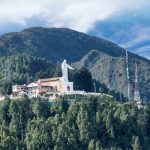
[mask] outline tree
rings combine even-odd
[[[79,149],[80,150],[84,149],[95,150],[114,150],[129,149],[138,150],[142,149],[149,150],[149,145],[150,137],[148,132],[149,130],[149,108],[144,107],[144,109],[137,109],[137,107],[134,107],[135,112],[131,113],[132,104],[122,104],[107,96],[84,96],[79,100],[77,96],[77,101],[71,101],[66,97],[67,101],[62,97],[61,97],[50,103],[46,100],[39,98],[34,98],[30,99],[27,97],[23,97],[19,99],[11,100],[5,100],[0,102],[0,149],[16,149],[48,150],[52,149],[59,150],[71,150],[69,149],[75,150]],[[140,119],[144,117],[144,120]],[[34,114],[31,112],[34,111]]]
[[[149,137],[150,137],[150,107],[148,104],[145,108],[143,113],[139,115],[138,122],[139,120],[139,124],[140,124],[144,134],[144,136]]]
[[[17,147],[17,142],[16,138],[13,137],[13,136],[9,136],[7,137],[3,140],[3,144],[0,145],[0,149],[1,148],[4,150],[15,150]]]
[[[133,141],[133,142],[132,146],[133,150],[141,150],[140,141],[138,136],[135,137],[134,135],[132,139]]]
[[[95,150],[96,148],[96,142],[93,138],[89,143],[88,146],[88,150]]]
[[[99,140],[97,141],[96,142],[96,150],[101,150],[101,144]]]
[[[55,103],[53,109],[52,107],[52,111],[57,112],[55,113],[60,113],[65,112],[65,114],[68,110],[69,106],[68,102],[65,98],[65,97],[62,96],[58,98],[57,99]]]
[[[77,120],[77,124],[79,129],[80,135],[80,139],[82,143],[83,148],[84,147],[88,146],[88,142],[89,143],[91,139],[95,139],[96,137],[96,133],[98,132],[94,129],[96,129],[93,121],[91,121],[90,115],[87,111],[86,106],[83,102],[80,107],[80,109],[78,113]]]
[[[12,82],[7,80],[2,80],[1,83],[0,93],[5,96],[10,95],[11,95],[12,91]]]
[[[78,70],[74,73],[73,82],[74,80],[74,88],[77,90],[83,90],[87,92],[91,92],[92,90],[92,78],[91,73],[87,70],[89,69],[82,67],[84,68],[82,68]]]
[[[58,77],[62,76],[61,65],[58,61],[57,64],[57,65],[54,72],[54,77]]]
[[[10,121],[9,110],[11,100],[9,99],[3,99],[5,100],[1,103],[0,108],[0,121],[1,125],[3,121],[5,121],[8,125]]]
[[[47,118],[48,114],[48,107],[49,105],[47,100],[42,100],[44,99],[37,98],[35,104],[34,102],[33,110],[34,114],[38,117],[36,118]]]
[[[38,150],[45,150],[52,149],[53,145],[52,142],[52,138],[51,133],[52,131],[50,122],[46,122],[42,119],[36,118],[38,119],[31,120],[33,121],[28,121],[27,129],[26,138],[25,140],[27,145],[27,149]]]
[[[109,112],[106,119],[106,128],[108,133],[113,140],[115,138],[113,124],[113,118],[111,112]]]

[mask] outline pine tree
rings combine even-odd
[[[88,146],[88,150],[95,150],[96,148],[96,142],[93,138],[89,143]]]
[[[133,150],[141,150],[140,141],[138,136],[132,138],[133,142],[132,146]]]
[[[89,69],[87,69],[83,67],[84,68],[82,68],[78,70],[74,73],[73,81],[74,83],[74,88],[77,90],[83,90],[87,92],[91,92],[92,90],[92,78],[91,73],[87,70]]]

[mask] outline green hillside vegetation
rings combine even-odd
[[[0,60],[0,92],[2,95],[6,95],[7,92],[9,96],[11,93],[11,86],[15,84],[28,84],[39,79],[46,78],[56,77],[60,77],[62,76],[61,69],[61,64],[59,63],[56,64],[58,65],[53,64],[52,62],[47,60],[43,58],[35,57],[31,55],[25,54],[19,54],[11,56],[10,56],[6,58],[5,57],[1,57]],[[92,90],[92,77],[89,71],[85,68],[81,68],[81,69],[70,72],[69,73],[70,80],[74,82],[75,90],[86,90],[84,91],[91,92]]]
[[[66,97],[59,97],[56,101],[52,103],[47,100],[38,98],[29,99],[28,97],[23,97],[16,100],[12,100],[6,99],[0,102],[0,149],[5,150],[17,150],[15,149],[24,150],[48,150],[52,149],[57,150],[103,150],[127,150],[125,149],[134,150],[150,150],[150,106],[148,105],[144,108],[138,109],[135,104],[122,104],[111,98],[106,96],[98,97],[80,97],[79,100],[77,95],[76,102],[74,99],[70,100]]]
[[[111,42],[104,39],[91,36],[70,29],[62,28],[50,28],[34,27],[18,32],[8,33],[0,36],[0,58],[7,59],[11,57],[15,58],[20,55],[17,60],[16,73],[12,73],[14,79],[13,80],[14,83],[24,83],[32,81],[40,75],[43,77],[49,77],[61,74],[60,73],[58,65],[54,71],[50,66],[56,65],[61,63],[66,58],[67,62],[75,64],[76,69],[86,68],[90,71],[93,80],[95,80],[97,88],[97,92],[105,91],[105,93],[109,93],[115,95],[121,92],[122,97],[127,97],[126,71],[125,56],[125,50],[119,46]],[[134,54],[129,52],[129,67],[131,90],[131,97],[133,98],[134,89],[135,71],[135,63],[139,62],[138,63],[139,83],[139,88],[141,97],[143,101],[148,101],[150,98],[150,61],[147,59]],[[21,58],[19,57],[23,54],[31,59],[27,65],[21,65],[24,63],[20,62]],[[47,61],[44,67],[43,63],[43,59]],[[50,68],[52,69],[52,71],[47,70]],[[15,62],[11,65],[15,66]],[[83,86],[78,88],[83,89]],[[58,72],[54,73],[56,69]],[[34,63],[31,63],[33,59]],[[48,65],[49,63],[49,67],[45,67]],[[23,67],[23,69],[20,68]]]
[[[0,79],[8,78],[9,75],[11,81],[15,84],[15,83],[22,84],[29,83],[34,80],[37,80],[38,78],[51,77],[52,77],[55,71],[54,70],[54,66],[50,61],[46,60],[43,58],[35,57],[31,55],[25,54],[18,54],[16,55],[10,56],[6,58],[5,57],[1,57],[0,60]],[[4,68],[9,68],[6,70],[9,70],[9,73],[4,73],[7,71],[5,71],[6,69]]]
[[[60,77],[62,76],[61,69],[61,63],[57,63],[57,65],[43,58],[36,57],[28,54],[16,54],[18,55],[13,55],[6,58],[7,57],[1,57],[0,60],[0,93],[5,96],[6,94],[10,95],[12,90],[12,85],[17,84],[28,84],[42,78]],[[74,89],[77,90],[83,90],[87,92],[93,92],[95,91],[93,82],[96,82],[96,85],[97,89],[101,88],[100,92],[105,93],[107,93],[114,96],[115,98],[119,99],[119,94],[114,91],[107,88],[105,84],[100,84],[100,83],[93,80],[91,74],[88,70],[87,68],[83,67],[82,68],[73,70],[75,71],[69,71],[69,80],[74,82]],[[95,92],[99,92],[98,90]],[[123,100],[123,96],[122,94],[122,98]]]
[[[45,78],[60,77],[62,76],[61,69],[61,64],[59,63],[56,64],[58,65],[53,64],[52,62],[47,60],[43,58],[35,57],[31,55],[25,54],[20,54],[16,55],[10,56],[8,58],[2,57],[0,59],[0,90],[1,94],[5,95],[6,90],[8,89],[9,92],[7,93],[11,94],[11,86],[15,84],[28,84],[39,79]],[[69,73],[70,80],[74,82],[75,90],[84,90],[88,92],[91,92],[92,90],[92,77],[89,71],[86,68],[83,68],[70,72]],[[8,71],[6,71],[6,67]]]

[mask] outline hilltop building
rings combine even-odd
[[[69,82],[68,77],[68,69],[74,69],[69,65],[67,64],[66,60],[64,60],[61,66],[62,72],[62,77],[56,77],[52,78],[40,79],[37,81],[31,83],[27,85],[13,85],[12,93],[12,97],[16,97],[20,96],[24,94],[26,94],[31,97],[35,97],[46,94],[52,95],[55,94],[59,94],[70,93],[74,91],[73,86],[73,82]]]

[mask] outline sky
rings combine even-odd
[[[23,29],[36,26],[49,27],[62,27],[69,28],[92,35],[104,38],[116,43],[121,46],[128,49],[133,52],[140,55],[150,59],[150,1],[148,0],[93,0],[0,0],[0,34],[11,32],[19,31]]]

